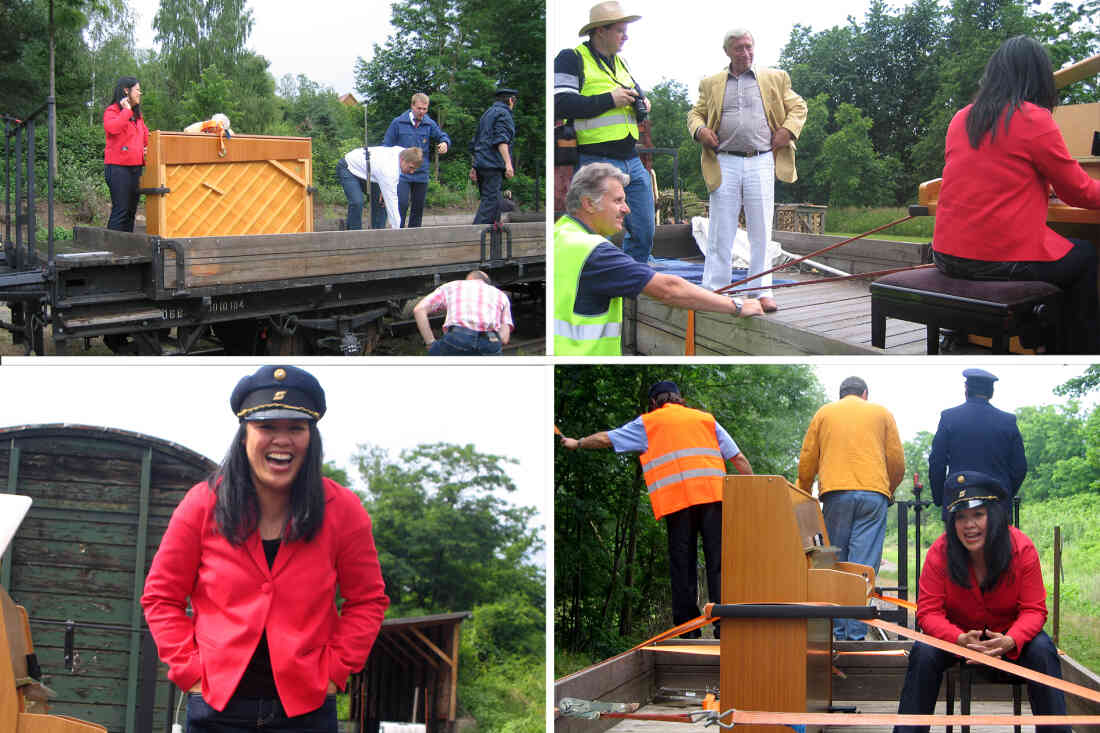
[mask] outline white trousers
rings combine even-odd
[[[722,177],[720,187],[710,194],[710,216],[708,241],[702,286],[714,291],[731,283],[732,252],[734,238],[737,232],[739,213],[744,208],[751,255],[749,276],[771,269],[772,264],[767,255],[767,246],[771,238],[774,207],[774,154],[767,153],[748,158],[724,154],[717,155]],[[750,281],[739,287],[750,287],[755,289],[737,294],[746,297],[771,297],[772,276],[768,274]]]

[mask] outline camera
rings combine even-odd
[[[634,102],[634,108],[638,122],[642,122],[646,120],[648,113],[644,95],[639,94],[639,95]]]

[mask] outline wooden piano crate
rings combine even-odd
[[[313,231],[311,138],[239,135],[221,140],[216,135],[154,131],[150,135],[142,188],[167,190],[146,195],[147,234],[165,237],[188,237],[297,233]]]

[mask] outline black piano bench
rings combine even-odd
[[[1059,287],[1042,281],[980,281],[949,278],[934,267],[900,272],[882,277],[871,283],[872,309],[872,346],[885,349],[886,317],[927,325],[926,350],[929,355],[939,354],[940,328],[952,329],[960,333],[991,337],[994,354],[1008,354],[1011,337],[1019,336],[1024,343],[1044,343],[1052,353],[1061,353],[1063,336],[1059,328],[1063,294]]]

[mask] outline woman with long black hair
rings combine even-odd
[[[1008,523],[1008,493],[991,477],[978,471],[960,471],[949,476],[944,487],[947,515],[945,531],[930,547],[920,576],[917,615],[918,625],[931,636],[1056,677],[1061,678],[1057,649],[1043,629],[1047,614],[1040,562],[1034,543],[1022,532]],[[934,711],[944,670],[960,658],[919,641],[913,643],[898,710],[899,714],[930,714]],[[1028,698],[1034,715],[1066,715],[1064,693],[1045,685],[1028,682]],[[929,726],[897,726],[894,733],[927,733]],[[1071,733],[1069,726],[1037,726],[1040,733]]]
[[[106,143],[104,155],[106,181],[110,190],[112,206],[107,229],[132,232],[139,199],[139,185],[145,160],[145,154],[149,133],[141,112],[141,85],[135,77],[125,76],[118,80],[103,116],[103,124],[106,136]]]
[[[1062,327],[1070,353],[1100,353],[1097,290],[1097,255],[1091,242],[1066,239],[1045,225],[1050,187],[1067,205],[1100,210],[1100,181],[1093,180],[1071,156],[1051,113],[1057,99],[1051,62],[1040,44],[1022,35],[1005,41],[990,58],[974,102],[958,112],[949,125],[945,148],[945,160],[933,239],[933,259],[939,270],[951,277],[978,280],[1038,280],[1056,284],[1065,290]]]
[[[229,402],[241,425],[222,464],[208,480],[193,487],[174,512],[151,567],[141,604],[170,680],[189,693],[187,705],[188,733],[257,730],[302,733],[337,733],[335,693],[344,687],[350,673],[362,667],[379,631],[388,603],[367,513],[355,493],[322,476],[322,444],[316,423],[326,411],[324,392],[312,374],[294,367],[266,366],[239,381]],[[337,611],[337,587],[344,603]]]

